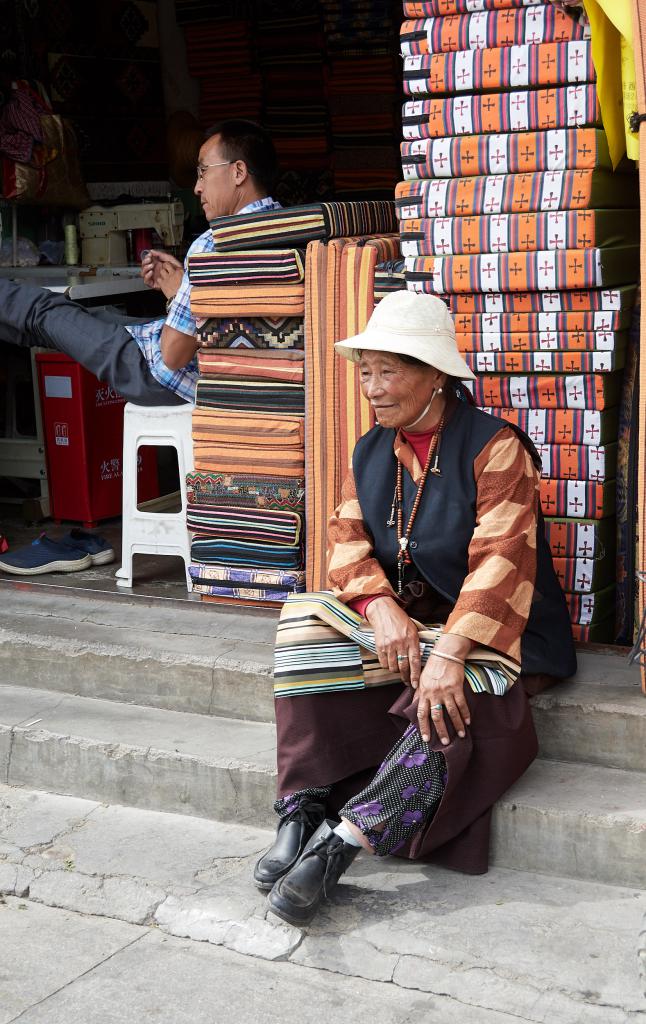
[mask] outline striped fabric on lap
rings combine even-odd
[[[304,288],[302,283],[295,284],[246,284],[242,287],[225,285],[192,287],[191,292],[191,312],[197,317],[240,316],[286,316],[293,317],[302,316],[304,312]]]
[[[300,414],[304,413],[304,386],[299,384],[249,379],[199,377],[196,389],[196,407],[252,413],[281,413]]]
[[[224,253],[202,252],[188,257],[188,272],[189,280],[193,286],[228,284],[265,283],[270,282],[293,283],[302,282],[304,278],[304,254],[297,249],[269,250]]]
[[[302,317],[253,317],[238,318],[222,317],[220,318],[209,318],[198,326],[197,336],[202,345],[224,349],[249,350],[267,349],[281,351],[300,350],[304,349],[304,322]]]
[[[194,533],[203,537],[223,539],[234,539],[253,542],[286,546],[293,546],[301,542],[302,520],[301,516],[292,512],[240,506],[236,507],[208,504],[189,503],[187,507],[187,527]]]
[[[230,505],[234,507],[244,506],[259,509],[276,509],[304,514],[305,503],[305,478],[285,478],[255,474],[250,475],[210,472],[212,473],[191,473],[187,475],[187,492],[188,502],[203,505]]]
[[[210,223],[216,252],[270,248],[293,245],[306,246],[310,241],[356,235],[379,234],[397,230],[393,203],[389,201],[360,201],[356,202],[330,202],[300,206],[263,213],[245,214],[219,218]]]
[[[208,375],[219,378],[230,377],[300,384],[304,384],[304,358],[301,353],[294,351],[277,351],[270,354],[264,354],[255,350],[237,350],[223,351],[219,349],[200,349],[197,354],[198,368],[200,375]]]
[[[191,546],[191,557],[193,561],[208,564],[225,564],[233,567],[247,567],[253,569],[291,569],[300,570],[302,566],[302,548],[300,544],[292,546],[280,546],[272,543],[268,544],[228,540],[216,538],[204,539],[194,539]]]
[[[318,592],[292,596],[285,602],[278,625],[274,669],[274,692],[276,697],[363,689],[402,681],[400,676],[382,668],[377,660],[374,633],[366,621],[329,593]],[[519,666],[513,661],[484,648],[473,648],[465,667],[465,676],[473,691],[504,695],[518,678]],[[419,626],[421,661],[425,663],[442,632],[442,625]]]

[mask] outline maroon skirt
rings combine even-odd
[[[471,713],[471,724],[464,739],[459,739],[448,721],[450,743],[444,748],[435,734],[430,745],[443,753],[447,764],[447,781],[444,794],[433,818],[398,855],[435,863],[473,875],[487,871],[492,806],[536,758],[538,743],[522,678],[503,697],[474,692],[466,685],[465,694]],[[279,698],[275,701],[278,750],[278,797],[311,787],[330,787],[329,811],[336,811],[351,797],[357,794],[372,778],[383,759],[411,722],[417,722],[412,689],[395,684],[358,691]],[[526,679],[530,693],[535,689],[534,680]]]

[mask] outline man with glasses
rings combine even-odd
[[[0,340],[24,346],[37,346],[63,351],[110,385],[125,399],[141,405],[172,405],[194,400],[197,371],[195,359],[197,324],[190,310],[190,286],[185,266],[167,253],[151,249],[141,265],[146,285],[162,291],[167,299],[167,317],[141,323],[114,313],[91,311],[45,289],[0,280]],[[227,119],[212,127],[199,153],[195,194],[199,197],[206,219],[281,208],[269,195],[276,170],[276,154],[268,133],[251,121]],[[191,244],[188,254],[214,251],[212,236],[209,228]]]

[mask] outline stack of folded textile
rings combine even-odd
[[[262,80],[253,62],[253,45],[248,21],[242,20],[215,20],[218,15],[214,12],[210,21],[192,21],[184,27],[189,74],[200,82],[199,118],[204,128],[221,119],[236,117],[260,120],[262,93]]]
[[[394,58],[400,9],[396,0],[324,0],[322,5],[326,47],[330,63],[327,91],[332,139],[334,179],[337,197],[347,198],[357,195],[384,198],[391,195],[398,177],[398,109],[401,87],[399,71]]]
[[[478,378],[470,387],[479,406],[525,429],[537,445],[543,464],[541,500],[557,572],[565,590],[576,639],[607,641],[615,637],[615,499],[617,467],[617,424],[628,329],[638,276],[637,193],[631,164],[613,174],[606,136],[601,125],[588,27],[554,4],[519,0],[484,0],[475,13],[469,0],[404,2],[405,21],[401,31],[405,94],[402,154],[404,178],[396,192],[407,288],[443,296],[454,314],[459,347]]]
[[[193,532],[191,573],[195,590],[206,598],[280,602],[292,593],[305,589],[305,442],[304,331],[306,261],[304,251],[309,241],[396,231],[393,202],[324,203],[217,219],[211,225],[216,252],[191,255],[187,268],[192,286],[191,307],[198,320],[199,371],[193,427],[195,471],[188,477],[188,527]],[[398,250],[381,245],[382,259]]]

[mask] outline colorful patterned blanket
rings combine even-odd
[[[586,519],[601,519],[614,513],[615,509],[615,491],[614,480],[601,483],[577,480],[562,480],[542,479],[540,485],[540,495],[542,508],[545,515],[550,516]]]
[[[223,317],[221,318],[210,318],[198,325],[198,338],[203,345],[219,348],[246,349],[264,349],[279,350],[304,349],[304,323],[302,317]]]
[[[187,490],[188,502],[201,505],[244,506],[260,509],[275,509],[295,512],[303,515],[305,504],[305,479],[262,475],[256,474],[250,475],[235,473],[208,472],[187,474]]]
[[[468,332],[456,333],[458,347],[461,352],[495,353],[499,352],[510,353],[514,352],[539,354],[559,351],[575,354],[598,352],[617,352],[625,349],[627,336],[625,331],[617,332],[610,330],[590,331],[575,329],[567,331],[536,330],[535,333],[520,331],[505,333],[486,332],[482,333]],[[607,317],[613,314],[600,314]]]
[[[457,314],[466,313],[568,312],[579,311],[605,311],[612,312],[630,310],[634,304],[636,293],[636,284],[611,289],[578,291],[507,293],[485,293],[457,294],[450,297],[450,310]]]
[[[302,537],[302,519],[300,515],[290,512],[266,508],[260,509],[252,507],[189,503],[187,507],[187,525],[189,530],[199,536],[210,539],[227,539],[285,546],[293,546],[301,543]]]
[[[617,405],[621,386],[620,373],[558,376],[501,376],[481,375],[474,381],[468,381],[464,384],[471,392],[477,405],[485,407],[523,409],[544,409],[601,410]]]
[[[615,479],[617,464],[617,442],[601,446],[569,443],[557,444],[540,444],[536,446],[542,462],[542,475],[548,478],[588,480],[598,482]]]
[[[482,407],[483,411],[500,417],[524,430],[536,445],[545,444],[569,444],[599,446],[615,441],[617,434],[618,412],[617,408],[611,408],[600,411],[587,409],[580,411],[568,409]]]
[[[471,49],[506,47],[530,44],[561,42],[590,38],[590,25],[584,25],[555,6],[547,4],[533,7],[521,8],[509,13],[483,10],[454,17],[437,17],[408,19],[403,22],[400,32],[401,52],[403,56],[456,51]]]
[[[628,328],[631,314],[629,310],[605,311],[594,310],[557,313],[477,313],[456,315],[454,321],[459,344],[469,349],[487,348],[487,342],[473,345],[465,340],[470,337],[491,339],[494,347],[498,345],[493,339],[521,337],[530,335],[538,337],[535,347],[549,349],[566,347],[560,341],[564,334],[568,336],[568,346],[577,349],[592,347],[604,347],[607,341],[610,349],[618,344],[618,336],[613,332],[622,332]],[[597,332],[601,337],[592,344],[589,336],[596,337]]]
[[[624,367],[625,361],[625,352],[621,350],[573,352],[567,351],[551,351],[529,352],[525,351],[503,352],[465,352],[464,357],[468,366],[476,373],[592,373],[613,372]]]

